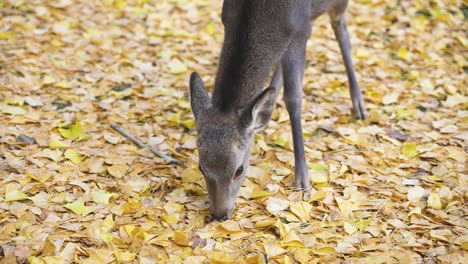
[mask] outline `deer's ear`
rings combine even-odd
[[[197,72],[193,72],[190,77],[190,98],[192,110],[196,120],[198,120],[206,110],[210,108],[211,104],[210,97],[206,89],[203,81]]]
[[[252,105],[246,108],[242,116],[242,120],[246,128],[256,133],[261,131],[265,129],[271,117],[271,115],[275,105],[276,97],[275,88],[271,86],[266,89],[254,100]]]

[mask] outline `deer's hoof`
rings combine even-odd
[[[367,116],[367,112],[364,106],[363,107],[357,110],[355,114],[356,118],[360,120],[364,120]]]
[[[358,98],[360,99],[356,101],[358,102],[354,102],[353,107],[353,111],[357,119],[362,120],[364,120],[367,116],[368,115],[366,109],[365,105],[362,99],[363,98]]]
[[[299,178],[297,174],[296,177],[296,190],[304,192],[309,193],[311,188],[310,184],[310,180],[308,175],[306,176],[300,177]]]

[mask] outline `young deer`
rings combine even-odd
[[[249,163],[250,151],[253,135],[266,127],[271,115],[283,79],[285,104],[290,117],[294,148],[296,185],[298,189],[307,191],[310,187],[310,183],[304,150],[301,122],[302,86],[306,44],[311,32],[311,22],[324,13],[329,14],[334,32],[339,44],[347,73],[354,112],[358,119],[365,119],[366,112],[360,88],[357,83],[351,58],[350,43],[344,14],[348,0],[224,0],[221,18],[225,28],[224,41],[214,88],[211,100],[200,76],[194,72],[190,78],[190,93],[192,110],[197,122],[199,161],[199,167],[205,178],[208,190],[212,219],[225,220],[231,217],[237,194],[242,183]],[[269,88],[262,89],[270,72],[276,66]]]

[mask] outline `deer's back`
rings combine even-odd
[[[242,8],[247,4],[251,10],[259,16],[273,16],[279,24],[283,22],[290,22],[282,25],[286,26],[291,26],[289,23],[293,22],[302,22],[306,20],[312,21],[323,14],[328,12],[331,10],[336,10],[337,12],[341,12],[345,10],[348,2],[348,0],[253,0],[225,0],[223,5],[222,16],[222,21],[225,26],[229,26],[229,24],[236,23],[239,19],[244,18],[246,14],[242,12]]]

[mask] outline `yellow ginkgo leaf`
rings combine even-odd
[[[46,262],[44,263],[47,264],[60,264],[66,262],[66,260],[61,256],[46,256],[42,258],[42,261]]]
[[[136,253],[126,251],[114,250],[114,256],[121,262],[131,261],[136,258]]]
[[[266,254],[269,259],[286,253],[287,251],[281,247],[277,245],[274,243],[271,243],[264,245],[265,251]]]
[[[266,262],[261,254],[253,254],[255,255],[251,255],[245,258],[244,261],[247,264],[263,264]],[[197,263],[202,263],[200,262],[199,262]]]
[[[172,115],[168,118],[166,119],[169,121],[174,123],[178,123],[176,124],[180,123],[181,114],[183,113],[180,112],[178,112]]]
[[[227,231],[229,233],[234,232],[238,232],[242,231],[242,230],[238,222],[233,220],[229,220],[222,222],[219,226],[223,231]]]
[[[300,202],[294,203],[290,205],[290,208],[291,212],[292,212],[303,221],[309,221],[310,219],[310,214],[312,207],[312,205],[311,204],[307,202],[302,201]]]
[[[183,73],[187,71],[187,66],[182,62],[178,59],[172,59],[169,63],[169,67],[171,75],[172,74],[179,74]]]
[[[397,54],[398,58],[405,60],[408,60],[410,55],[409,51],[405,48],[401,47],[398,51]]]
[[[76,164],[79,164],[86,156],[83,155],[71,149],[67,149],[64,154],[65,157],[71,161]]]
[[[115,223],[113,219],[112,214],[108,214],[105,219],[95,230],[96,233],[99,234],[99,238],[100,238],[105,242],[108,244],[112,242],[114,238],[114,237],[110,232],[110,231],[115,225]]]
[[[210,23],[205,26],[205,30],[208,34],[213,35],[216,31],[216,27],[215,23],[212,22]]]
[[[407,197],[410,202],[417,202],[421,200],[424,195],[425,192],[424,188],[423,188],[419,186],[415,186],[408,189]]]
[[[326,195],[326,192],[322,191],[323,190],[319,190],[317,191],[311,192],[311,195],[309,199],[309,202],[322,200],[325,199]]]
[[[349,235],[351,235],[357,231],[357,228],[353,225],[347,222],[344,222],[344,227],[343,225],[345,232]]]
[[[14,97],[9,97],[4,100],[3,103],[10,105],[23,105],[25,100],[24,97],[20,96],[12,96]]]
[[[313,249],[312,252],[317,255],[327,255],[334,254],[336,252],[334,248],[330,247],[324,247],[317,249]]]
[[[64,148],[68,148],[69,146],[69,145],[56,139],[51,139],[49,143],[49,148],[53,149]]]
[[[41,176],[37,176],[32,173],[28,172],[26,172],[25,175],[39,182],[43,183],[45,182],[52,177],[50,174],[45,174]]]
[[[186,231],[175,231],[174,234],[174,243],[181,246],[188,246],[189,239],[188,238],[185,232]]]
[[[75,202],[66,204],[64,207],[70,210],[77,215],[85,216],[94,211],[96,209],[93,207],[89,207],[84,205],[83,201],[77,201]]]
[[[139,201],[131,199],[128,199],[126,203],[122,205],[121,210],[122,208],[122,214],[128,214],[133,213],[140,209],[142,206],[142,205]]]
[[[71,88],[71,84],[67,81],[66,80],[62,80],[58,82],[54,85],[58,88],[65,89],[67,89]]]
[[[319,163],[315,163],[310,166],[310,177],[313,183],[321,184],[329,182],[328,181],[328,168],[326,164]]]
[[[280,134],[279,135],[277,139],[276,138],[275,144],[284,148],[286,147],[289,141],[289,139],[290,135],[287,133],[282,133]]]
[[[12,115],[23,115],[27,113],[27,111],[23,108],[19,106],[5,106],[0,108],[2,113],[4,113]]]
[[[126,1],[124,0],[118,0],[114,1],[114,6],[119,9],[124,9],[127,5]]]
[[[51,42],[51,45],[55,47],[61,47],[65,44],[64,43],[57,39],[53,39]]]
[[[190,130],[194,128],[196,123],[194,119],[188,119],[186,120],[180,121],[180,124]]]
[[[281,246],[286,247],[304,247],[304,245],[302,241],[298,236],[296,233],[291,230],[286,234],[286,235],[284,239],[281,242]]]
[[[118,178],[122,178],[125,174],[127,172],[128,168],[126,165],[116,164],[117,165],[113,165],[107,168],[107,170],[111,176]]]
[[[404,144],[401,148],[401,152],[404,156],[408,158],[412,158],[418,155],[418,153],[416,145],[411,143],[406,143],[408,144]]]
[[[105,191],[97,190],[99,191],[94,191],[91,193],[93,201],[97,203],[102,203],[107,204],[109,203],[109,199],[116,194],[110,193],[109,193]]]
[[[45,75],[43,78],[42,83],[43,85],[47,85],[52,84],[56,82],[56,79],[53,77],[49,75]]]
[[[369,58],[370,54],[368,50],[363,48],[358,48],[356,51],[356,57],[361,59],[365,59]]]
[[[5,31],[1,30],[0,33],[0,41],[12,39],[14,38],[14,35],[12,31]]]
[[[80,122],[78,120],[72,127],[68,129],[60,128],[59,127],[59,131],[62,136],[63,137],[69,139],[81,141],[89,138],[89,134],[83,132],[83,128]]]
[[[41,261],[41,259],[39,257],[31,256],[27,258],[29,264],[42,264],[45,262]],[[16,260],[16,259],[13,255],[14,260]],[[12,263],[14,263],[13,261]]]
[[[228,264],[232,264],[236,263],[235,259],[234,259],[225,251],[208,251],[206,253],[210,261],[210,263]]]
[[[28,257],[28,262],[31,264],[59,264],[67,262],[64,257],[60,256],[50,256],[38,257],[30,256],[32,257]]]
[[[436,193],[431,193],[428,198],[427,203],[429,207],[434,209],[439,210],[442,208],[441,200],[440,199],[440,195]]]
[[[251,198],[259,198],[269,196],[273,194],[273,193],[262,189],[260,186],[256,185],[254,185],[251,194]]]
[[[17,189],[18,185],[16,184],[7,184],[5,188],[5,201],[7,202],[14,201],[18,201],[28,199],[28,196],[21,191]]]
[[[264,219],[266,220],[261,220],[256,222],[255,224],[255,228],[263,228],[272,226],[276,221],[273,219]]]

